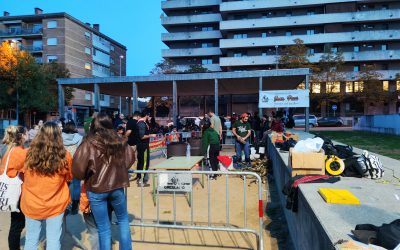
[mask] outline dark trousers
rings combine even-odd
[[[9,249],[12,250],[20,250],[20,243],[21,233],[22,231],[25,227],[25,217],[22,211],[20,212],[12,212],[11,215],[11,221],[9,233],[8,238]]]
[[[137,159],[138,161],[137,166],[137,170],[147,170],[149,169],[150,161],[150,151],[149,144],[143,144],[141,143],[137,145]],[[148,174],[145,174],[144,177],[143,181],[146,182],[148,181]],[[137,176],[139,179],[141,178],[141,174],[137,174]]]
[[[219,169],[219,162],[217,158],[219,156],[220,148],[220,144],[210,144],[209,155],[210,164],[213,171],[218,171]]]

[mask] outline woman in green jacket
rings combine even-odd
[[[212,128],[211,129],[211,124],[209,120],[205,120],[203,127],[202,142],[202,151],[204,155],[206,155],[208,146],[210,147],[209,152],[209,159],[212,170],[213,171],[218,171],[219,167],[219,165],[217,157],[219,156],[220,148],[220,137],[218,133]],[[216,179],[216,175],[211,175],[211,179]]]

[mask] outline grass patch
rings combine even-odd
[[[359,148],[363,149],[396,159],[400,161],[400,136],[390,135],[360,131],[315,131],[314,134],[324,136],[333,140]]]

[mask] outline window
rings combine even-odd
[[[389,91],[389,81],[383,81],[383,91]]]
[[[381,44],[381,49],[382,51],[386,51],[388,49],[388,45],[387,44],[383,44],[382,46]]]
[[[313,48],[309,48],[308,50],[308,54],[311,55],[315,54],[315,49]]]
[[[113,58],[112,58],[110,58],[110,64],[113,64],[114,66],[115,62]]]
[[[354,52],[359,52],[360,51],[360,47],[358,46],[354,46],[353,49]]]
[[[92,96],[91,92],[86,91],[85,94],[85,100],[91,100]]]
[[[247,38],[247,34],[234,34],[234,37],[232,38],[237,39],[242,39]]]
[[[370,44],[368,45],[367,46],[368,49],[373,49],[374,47],[375,46]]]
[[[33,43],[33,51],[42,51],[43,49],[43,47],[42,40],[34,40]]]
[[[56,38],[48,38],[47,41],[47,45],[52,46],[57,45],[58,41],[58,39]]]
[[[363,90],[363,82],[354,82],[354,92],[362,92]]]
[[[353,72],[359,72],[360,68],[360,66],[356,65],[353,67]]]
[[[236,52],[235,54],[234,52],[234,57],[242,57],[246,56],[246,54],[241,52]]]
[[[381,9],[384,10],[390,9],[389,8],[389,6],[387,4],[383,4]]]
[[[396,81],[396,90],[399,91],[400,91],[400,81]]]
[[[212,31],[213,29],[213,27],[202,27],[202,31]]]
[[[115,98],[114,97],[110,97],[110,104],[114,104],[115,102]]]
[[[389,24],[382,24],[382,29],[385,30],[389,30]]]
[[[47,62],[49,63],[53,62],[57,62],[58,61],[58,57],[55,55],[48,55],[47,58]]]
[[[287,11],[286,14],[287,17],[292,16],[292,12],[291,11]]]
[[[85,53],[89,55],[91,55],[91,49],[86,47],[85,48]]]
[[[386,64],[382,64],[382,70],[389,70],[389,65],[385,63]]]
[[[100,94],[100,101],[104,101],[105,99],[105,95],[104,94]]]
[[[315,15],[315,11],[313,10],[308,10],[307,13],[307,15]]]
[[[338,51],[338,47],[332,47],[331,50],[332,53],[337,53]]]
[[[234,18],[234,20],[246,20],[247,19],[247,15],[235,15]]]
[[[266,32],[262,32],[264,33],[261,33],[261,36],[262,38],[266,38],[267,37],[267,33]]]
[[[268,13],[263,13],[261,18],[264,19],[268,18]]]
[[[292,31],[286,31],[285,34],[287,36],[292,36]]]
[[[40,23],[38,24],[33,24],[33,32],[37,33],[35,32],[41,32],[43,27],[42,28],[42,24]]]
[[[357,31],[361,31],[361,26],[359,25],[355,25],[354,30]]]
[[[353,91],[353,82],[346,82],[346,93],[352,93]]]
[[[202,59],[202,65],[206,65],[211,64],[213,63],[212,59],[206,58],[208,59]]]
[[[92,66],[91,67],[91,63],[87,62],[85,64],[85,69],[90,70],[91,70]]]
[[[202,48],[207,48],[214,47],[212,43],[202,43]]]
[[[268,55],[267,52],[262,52],[261,56],[267,56]]]
[[[319,83],[312,83],[311,86],[312,93],[321,93],[321,84]]]
[[[315,29],[308,29],[307,31],[307,35],[314,35],[315,33]]]
[[[55,20],[50,20],[52,21],[48,21],[47,26],[48,30],[49,29],[57,28],[57,21]]]
[[[340,93],[340,82],[327,82],[326,85],[326,93]]]
[[[114,51],[115,49],[113,45],[110,45],[110,51]]]
[[[86,38],[90,38],[91,37],[91,33],[87,31],[86,30],[84,34]]]
[[[368,30],[369,29],[372,29],[376,26],[372,25],[367,25]]]

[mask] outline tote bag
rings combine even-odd
[[[2,175],[0,175],[0,212],[19,212],[18,205],[21,193],[21,187],[22,183],[23,183],[18,174],[15,178],[11,178],[7,176],[7,171],[9,163],[10,156],[13,150],[12,148],[8,155],[4,171]]]

